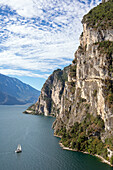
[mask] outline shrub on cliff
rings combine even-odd
[[[113,28],[113,2],[111,1],[108,2],[99,4],[99,5],[91,10],[90,11],[87,15],[84,16],[82,21],[83,23],[87,23],[89,27],[103,27],[101,28],[105,29],[109,27]]]

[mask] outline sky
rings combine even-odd
[[[77,49],[79,45],[79,38],[82,31],[82,26],[81,21],[83,17],[87,12],[102,1],[100,0],[0,0],[0,73],[8,76],[15,77],[39,90],[41,90],[44,83],[50,74],[55,70],[59,68],[62,69],[70,64],[74,58],[74,54]]]

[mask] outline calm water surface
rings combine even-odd
[[[100,162],[98,158],[88,155],[81,153],[74,152],[70,151],[62,150],[59,145],[59,139],[53,136],[53,131],[51,127],[53,122],[56,119],[47,117],[41,116],[26,115],[21,113],[29,106],[0,106],[0,170],[113,170],[109,165]],[[22,153],[17,154],[15,151],[18,144],[22,144]]]

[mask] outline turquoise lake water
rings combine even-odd
[[[54,137],[53,135],[53,131],[51,127],[53,122],[56,119],[48,117],[40,116],[27,115],[22,113],[28,106],[0,106],[0,170],[113,170],[113,168],[108,165],[103,163],[97,158],[96,157],[81,153],[63,150],[59,145],[59,138]],[[18,144],[21,144],[22,148],[22,153],[15,153]]]

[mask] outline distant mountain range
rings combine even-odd
[[[40,91],[37,90],[30,86],[15,78],[9,77],[2,74],[0,74],[0,105],[14,105],[18,104],[18,105],[30,103],[35,103],[37,101],[40,94]]]

